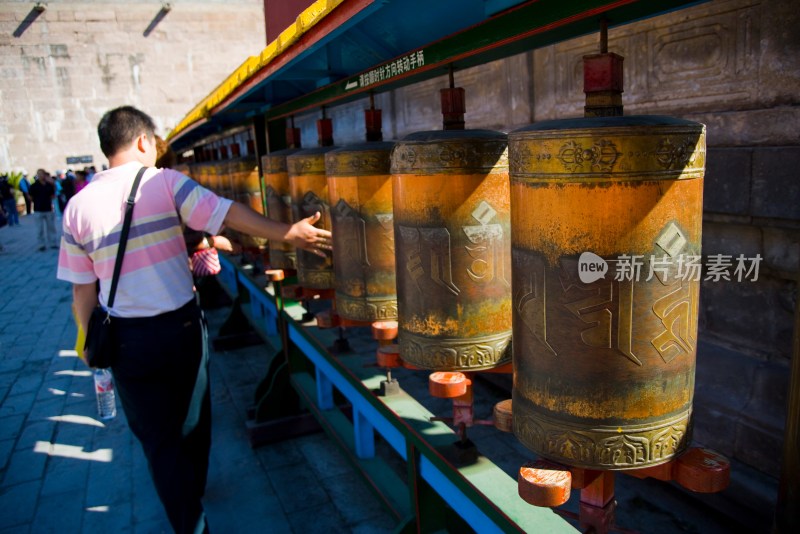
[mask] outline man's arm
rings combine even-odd
[[[272,220],[264,217],[244,204],[235,202],[230,206],[224,221],[226,226],[249,235],[277,241],[283,241],[321,256],[325,256],[325,250],[331,250],[331,232],[313,226],[320,218],[319,212],[292,225]]]
[[[97,283],[93,282],[88,284],[73,284],[73,303],[77,319],[84,332],[87,331],[89,319],[93,310],[98,303],[96,284]]]

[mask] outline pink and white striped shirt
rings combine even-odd
[[[232,202],[216,195],[176,170],[150,168],[144,174],[137,193],[127,247],[111,315],[121,317],[149,317],[177,309],[193,298],[193,282],[188,263],[181,222],[194,229],[217,234]],[[141,166],[139,162],[131,162],[96,174],[90,183],[70,200],[63,217],[63,233],[56,278],[78,284],[86,284],[100,280],[100,304],[106,307],[125,210],[125,204],[136,174]]]

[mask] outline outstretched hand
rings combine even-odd
[[[323,229],[317,228],[313,225],[322,217],[319,211],[314,215],[301,220],[293,224],[286,236],[286,241],[294,245],[295,247],[303,249],[325,258],[325,251],[332,250],[332,237],[331,232]]]

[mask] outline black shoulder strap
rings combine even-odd
[[[135,197],[137,191],[142,177],[148,167],[142,167],[138,172],[133,183],[129,196],[126,202],[126,210],[123,225],[121,232],[110,291],[107,306],[110,309],[113,305],[114,300],[119,278],[131,223]]]

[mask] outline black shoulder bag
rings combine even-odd
[[[84,355],[89,366],[95,368],[108,368],[114,364],[118,353],[118,347],[115,332],[115,323],[109,311],[104,310],[99,304],[93,310],[89,320],[84,348]],[[126,203],[126,210],[119,243],[108,301],[108,310],[113,306],[116,291],[120,274],[130,228],[135,200],[135,196],[141,179],[147,167],[142,167],[136,176]]]

